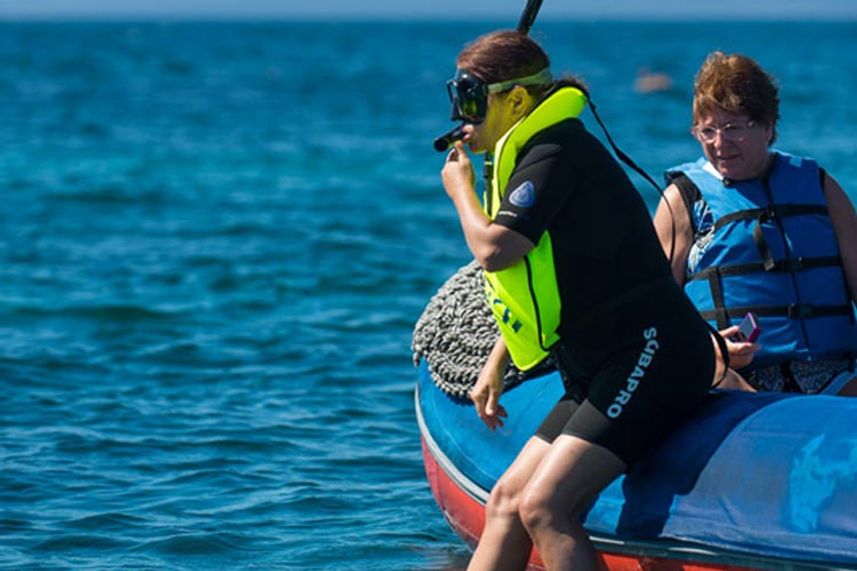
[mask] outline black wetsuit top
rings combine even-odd
[[[536,242],[546,230],[551,236],[562,310],[556,357],[570,391],[549,417],[538,435],[550,441],[562,431],[606,447],[630,465],[699,402],[710,386],[714,370],[713,352],[707,326],[674,280],[644,203],[623,170],[599,141],[576,119],[569,119],[538,133],[519,153],[518,162],[505,191],[503,202],[494,220]],[[515,189],[531,182],[536,200],[515,200]]]
[[[653,228],[647,208],[626,174],[600,142],[575,118],[555,125],[538,134],[520,151],[518,163],[506,189],[503,203],[494,221],[518,232],[536,243],[544,231],[548,231],[552,240],[558,283],[562,298],[561,337],[566,338],[577,323],[597,308],[636,286],[671,276],[671,270]],[[525,208],[517,206],[510,200],[513,190],[526,181],[532,182],[536,198],[532,205]]]

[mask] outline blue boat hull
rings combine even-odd
[[[618,551],[630,548],[686,560],[715,561],[725,565],[764,568],[857,568],[857,399],[827,396],[794,396],[723,391],[712,395],[699,413],[628,474],[617,479],[602,494],[586,516],[584,524],[592,536],[609,548],[611,541]],[[510,415],[507,424],[494,433],[480,422],[469,402],[448,397],[435,386],[423,362],[418,375],[417,410],[427,456],[464,495],[482,506],[491,488],[564,391],[557,374],[531,380],[507,392],[502,401]],[[469,530],[475,538],[481,530]],[[450,521],[461,532],[464,527]]]

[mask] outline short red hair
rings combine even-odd
[[[698,124],[715,109],[733,113],[747,115],[751,120],[770,126],[773,133],[770,144],[776,139],[776,125],[779,118],[779,99],[778,90],[774,78],[762,69],[754,59],[738,54],[727,54],[717,51],[708,55],[695,77],[692,119],[694,124]]]

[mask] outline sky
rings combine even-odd
[[[434,19],[457,20],[473,18],[516,18],[525,4],[525,0],[0,0],[0,19],[64,19],[160,17],[165,18],[334,19]],[[704,2],[689,0],[544,0],[539,19],[609,18],[620,19],[672,19],[695,18],[742,19],[763,18],[784,19],[857,20],[857,0],[711,0]]]

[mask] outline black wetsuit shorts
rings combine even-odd
[[[561,434],[573,435],[608,449],[630,467],[699,406],[711,386],[715,366],[714,351],[708,327],[680,290],[661,292],[632,296],[629,301],[603,313],[558,346],[555,355],[566,386],[566,394],[548,415],[536,435],[550,443]]]

